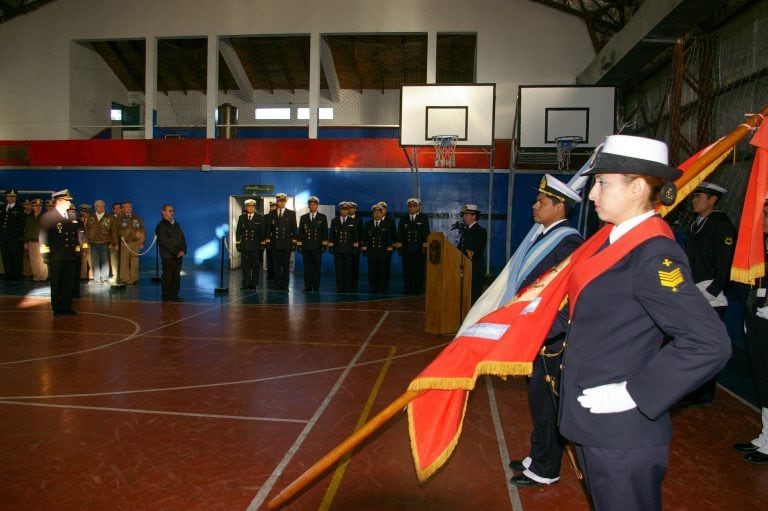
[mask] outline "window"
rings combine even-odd
[[[122,121],[122,109],[116,108],[112,108],[110,111],[110,117],[111,121]]]
[[[318,110],[318,120],[332,120],[334,117],[334,109],[331,107],[320,107]],[[301,107],[297,109],[297,119],[304,120],[309,119],[309,108],[305,107]]]
[[[263,108],[256,108],[255,112],[255,116],[256,120],[287,120],[291,119],[291,109],[286,107],[287,108],[279,107],[265,107]]]

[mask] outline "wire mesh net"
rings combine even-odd
[[[432,137],[432,139],[435,151],[435,167],[455,168],[455,154],[457,142],[459,137],[455,135],[438,135]]]

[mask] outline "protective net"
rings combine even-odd
[[[624,134],[636,134],[665,140],[669,144],[671,163],[678,164],[698,150],[726,135],[744,121],[746,115],[761,111],[768,103],[768,35],[762,28],[768,21],[768,3],[764,3],[723,24],[723,28],[705,36],[690,38],[679,43],[657,59],[658,70],[646,79],[622,90],[623,116],[619,124],[627,126]],[[734,223],[738,223],[741,214],[742,202],[755,152],[749,143],[750,135],[737,144],[733,153],[707,180],[725,187],[728,191],[720,202],[719,208],[727,213]],[[690,201],[685,201],[668,216],[677,229],[687,232],[695,216],[690,208]]]

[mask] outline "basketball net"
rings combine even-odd
[[[554,138],[557,145],[558,166],[558,170],[569,170],[571,152],[579,143],[583,142],[583,138],[580,136],[563,136]]]
[[[438,135],[432,137],[435,150],[435,167],[455,168],[455,152],[459,136],[453,135]]]

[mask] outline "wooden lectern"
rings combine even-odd
[[[447,240],[443,232],[432,232],[427,239],[426,302],[426,311],[425,330],[430,333],[441,334],[455,333],[469,310],[471,302],[471,292],[472,262]]]

